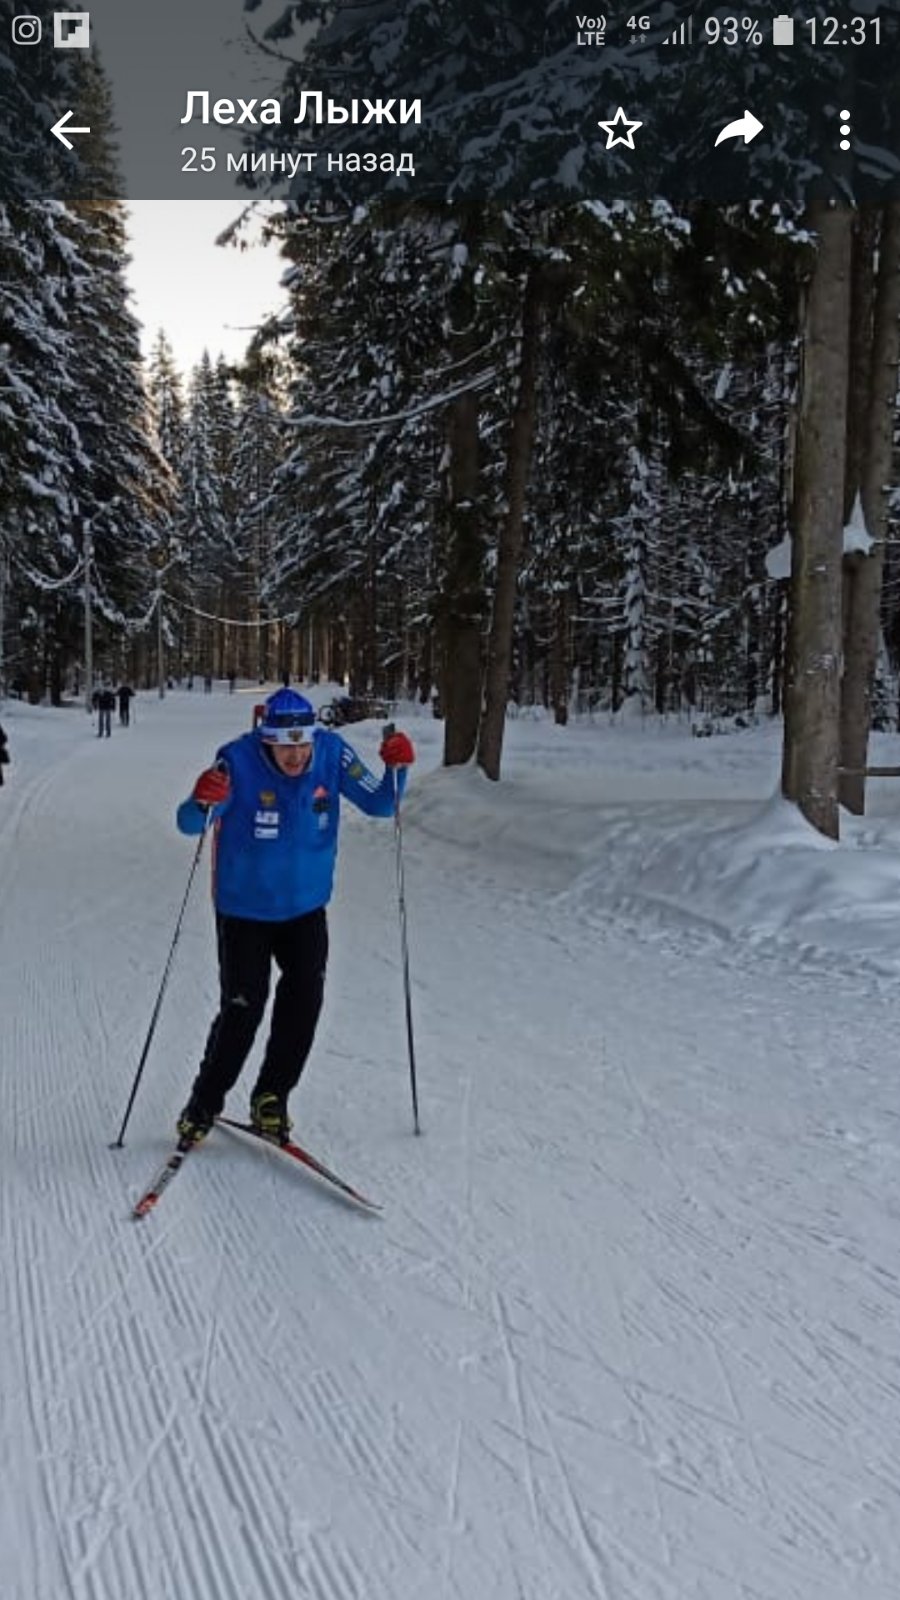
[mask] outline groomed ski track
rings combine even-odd
[[[3,1600],[751,1600],[895,1600],[900,1591],[900,1162],[896,1000],[889,986],[731,946],[704,933],[582,918],[515,855],[463,850],[443,840],[427,801],[440,730],[422,722],[421,802],[411,795],[404,837],[424,1137],[411,1136],[391,829],[345,810],[326,1014],[295,1112],[300,1140],[385,1205],[383,1218],[358,1214],[284,1164],[224,1134],[210,1136],[145,1223],[131,1224],[128,1208],[166,1154],[215,1000],[207,867],[198,883],[124,1151],[111,1151],[156,994],[194,844],[175,835],[172,809],[218,741],[249,725],[249,698],[180,694],[138,701],[135,727],[98,742],[80,711],[19,715],[10,785],[0,793],[0,1544]],[[353,741],[374,757],[377,729]]]

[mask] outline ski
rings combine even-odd
[[[341,1193],[369,1212],[378,1212],[382,1209],[379,1204],[369,1199],[342,1178],[326,1165],[293,1141],[281,1143],[261,1133],[249,1123],[243,1122],[224,1116],[219,1116],[216,1123],[237,1132],[246,1134],[277,1152],[287,1155],[326,1181]]]
[[[154,1209],[161,1195],[180,1169],[186,1157],[195,1146],[192,1142],[180,1142],[175,1150],[150,1184],[143,1192],[132,1208],[132,1217],[140,1220]]]

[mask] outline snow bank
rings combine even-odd
[[[843,813],[841,843],[826,840],[777,794],[781,730],[774,723],[699,742],[683,724],[614,728],[598,724],[559,730],[543,719],[516,720],[508,727],[504,780],[495,786],[475,768],[434,772],[410,794],[409,813],[421,830],[466,850],[479,871],[530,891],[554,890],[565,898],[573,914],[591,920],[621,914],[650,920],[658,927],[692,924],[736,941],[775,942],[786,957],[825,959],[890,975],[900,971],[900,785],[894,780],[869,780],[869,817],[860,820]],[[900,742],[893,734],[873,739],[873,759],[896,764]]]

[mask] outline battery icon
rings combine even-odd
[[[776,16],[773,20],[773,44],[778,47],[792,46],[794,42],[794,21],[792,17],[785,14]]]

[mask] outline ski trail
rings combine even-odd
[[[72,1575],[73,1586],[77,1589],[82,1588],[92,1579],[101,1554],[121,1522],[121,1505],[129,1503],[142,1491],[147,1479],[152,1473],[163,1447],[168,1444],[178,1419],[177,1407],[173,1404],[162,1418],[157,1435],[148,1439],[143,1460],[130,1481],[123,1486],[120,1498],[114,1507],[107,1508],[104,1521],[95,1529],[90,1541],[75,1562]]]
[[[556,1593],[556,1584],[551,1585],[550,1569],[533,1460],[533,1447],[530,1437],[521,1369],[514,1350],[507,1309],[502,1295],[498,1290],[493,1297],[494,1314],[507,1371],[507,1388],[519,1425],[519,1441],[523,1465],[523,1477],[530,1518],[539,1554],[541,1593],[547,1595]],[[599,1600],[612,1600],[606,1590],[595,1590]]]
[[[748,1448],[755,1472],[759,1494],[766,1502],[774,1522],[777,1514],[767,1475],[762,1464],[752,1428],[747,1419],[744,1408],[740,1401],[729,1371],[727,1358],[720,1346],[717,1338],[709,1336],[709,1346],[715,1357],[732,1410],[736,1427]]]
[[[655,1462],[652,1457],[651,1439],[639,1412],[641,1455],[644,1462],[651,1462],[647,1475],[653,1499],[659,1536],[664,1553],[667,1567],[673,1567],[673,1550]],[[616,1266],[610,1261],[607,1266],[607,1274],[612,1292],[612,1304],[627,1356],[628,1370],[624,1385],[627,1392],[636,1383],[639,1365],[629,1318],[624,1309],[622,1293]],[[562,1464],[558,1459],[558,1470],[563,1471]]]
[[[657,1123],[649,1107],[644,1093],[636,1082],[625,1052],[618,1051],[616,1068],[624,1084],[628,1101],[637,1110],[641,1129],[652,1145],[660,1165],[660,1169],[673,1178],[682,1194],[682,1186],[674,1171],[668,1152],[659,1134]],[[627,1387],[635,1383],[640,1369],[629,1317],[625,1312],[618,1268],[614,1260],[607,1260],[606,1271],[612,1294],[611,1308],[615,1313],[628,1363]],[[658,1475],[653,1462],[647,1475],[652,1495],[658,1531],[667,1569],[673,1568],[673,1550]],[[647,1460],[652,1460],[651,1441],[642,1418],[639,1418],[642,1452]],[[555,1451],[559,1473],[564,1473],[564,1466]],[[604,1055],[608,1060],[609,1050],[604,1039]]]
[[[47,1287],[40,1270],[39,1232],[28,1221],[14,1240],[12,1262],[16,1293],[23,1311],[19,1324],[19,1354],[30,1447],[27,1458],[16,1462],[14,1472],[7,1473],[5,1483],[20,1482],[23,1469],[30,1487],[20,1496],[25,1514],[17,1523],[17,1540],[26,1529],[27,1547],[38,1593],[61,1594],[77,1600],[77,1590],[70,1573],[60,1528],[59,1509],[48,1469],[49,1443],[46,1433],[46,1412],[42,1403],[53,1368],[53,1348],[47,1337],[50,1323]],[[21,1590],[22,1600],[28,1600],[27,1590]],[[39,1507],[46,1513],[41,1519]]]
[[[464,1347],[456,1357],[455,1409],[456,1413],[445,1500],[446,1531],[442,1564],[443,1583],[448,1594],[455,1590],[454,1565],[457,1539],[461,1531],[460,1491],[466,1433],[466,1370],[469,1357]],[[463,1080],[459,1116],[462,1163],[462,1213],[465,1220],[463,1237],[471,1236],[472,1222],[472,1070],[470,1065]],[[468,1264],[471,1252],[465,1250],[464,1269],[461,1287],[463,1308],[469,1314],[472,1308],[472,1283]]]
[[[897,1351],[900,1107],[893,1068],[894,998],[832,974],[783,973],[772,959],[605,925],[520,888],[502,850],[450,849],[409,824],[408,873],[424,1138],[410,1137],[402,1016],[384,996],[402,991],[384,904],[394,882],[391,830],[348,817],[332,923],[334,954],[322,1031],[296,1104],[301,1140],[386,1202],[379,1230],[259,1151],[212,1137],[192,1158],[145,1228],[127,1222],[128,1203],[165,1156],[216,998],[208,894],[193,902],[125,1151],[108,1152],[148,1021],[188,863],[170,809],[227,712],[173,700],[141,720],[140,741],[67,747],[0,809],[0,978],[6,1003],[0,1010],[0,1322],[11,1331],[0,1352],[0,1539],[10,1600],[550,1600],[892,1600],[900,1590],[900,1362]]]
[[[580,1548],[586,1577],[598,1600],[615,1600],[616,1595],[622,1592],[614,1582],[610,1568],[610,1563],[597,1537],[592,1531],[572,1484],[571,1477],[563,1456],[558,1448],[545,1413],[538,1402],[537,1407],[547,1448],[555,1468],[576,1546]],[[641,1573],[642,1593],[650,1600],[650,1596],[644,1587],[649,1567],[647,1559],[643,1556],[635,1563]],[[671,1596],[672,1592],[668,1587],[663,1592]]]
[[[209,1403],[211,1374],[218,1340],[221,1320],[219,1305],[224,1277],[225,1259],[225,1249],[224,1240],[220,1240],[218,1267],[210,1298],[207,1326],[196,1391],[195,1410],[197,1417],[201,1416]]]

